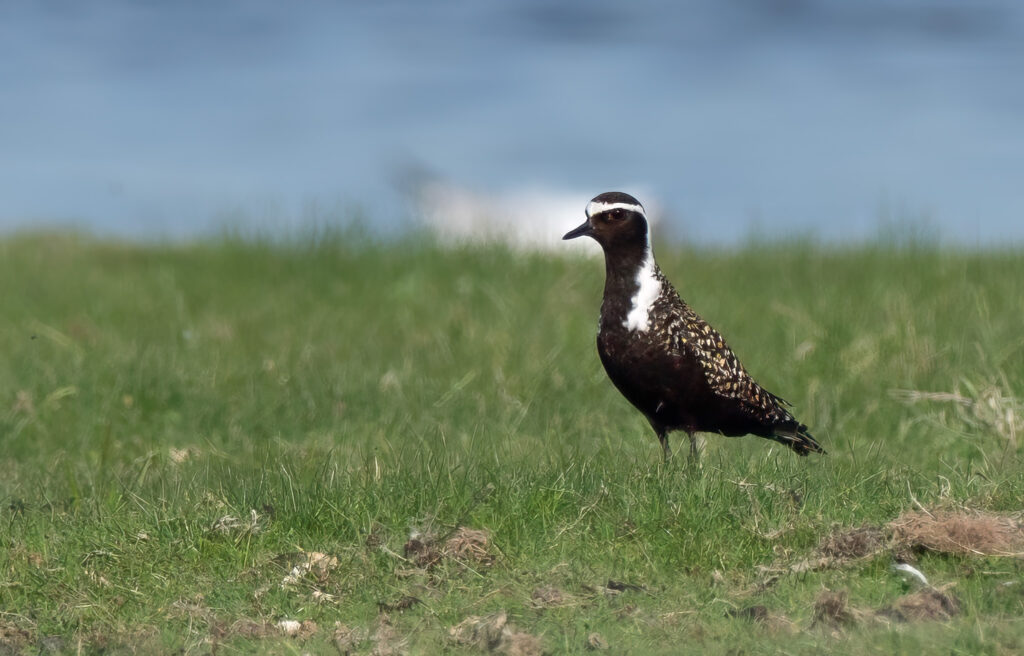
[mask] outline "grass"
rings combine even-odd
[[[786,569],[815,554],[828,534],[864,525],[883,526],[902,513],[919,509],[1022,510],[1024,252],[959,252],[934,246],[752,244],[734,252],[660,248],[660,264],[688,301],[724,334],[761,384],[788,399],[831,455],[799,459],[766,440],[709,438],[701,470],[680,458],[666,465],[648,425],[606,381],[593,342],[603,276],[600,261],[517,254],[495,247],[444,249],[428,243],[380,243],[342,231],[274,242],[228,238],[184,246],[121,244],[62,234],[14,235],[0,242],[0,592],[0,652],[206,653],[579,653],[608,644],[611,653],[1015,653],[1024,641],[1024,565],[1020,558],[915,551],[904,554],[938,586],[948,585],[962,608],[951,620],[900,623],[873,619],[911,590],[891,569],[893,550],[800,573]],[[822,594],[844,592],[852,614],[845,621],[822,616]],[[276,623],[307,621],[299,636],[283,636]]]

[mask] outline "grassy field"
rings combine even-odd
[[[700,469],[681,458],[664,465],[653,432],[606,380],[593,344],[604,271],[599,260],[514,254],[498,248],[443,249],[425,242],[376,243],[353,233],[330,232],[273,243],[231,238],[184,246],[132,246],[58,234],[8,236],[0,246],[0,653],[138,653],[569,654],[600,650],[618,654],[1017,653],[1024,647],[1024,545],[1018,523],[1024,495],[1024,252],[966,253],[930,246],[829,248],[810,243],[750,245],[734,252],[659,248],[660,264],[686,299],[723,334],[762,385],[790,400],[830,455],[800,459],[766,439],[710,437]],[[935,587],[922,588],[890,566],[911,561]]]

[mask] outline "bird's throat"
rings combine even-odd
[[[649,330],[653,305],[662,293],[662,280],[649,241],[638,248],[623,249],[613,253],[606,251],[606,280],[602,310],[602,326],[620,327],[630,332],[645,332]]]

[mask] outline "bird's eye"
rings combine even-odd
[[[623,218],[624,214],[623,210],[621,209],[615,209],[611,211],[611,217],[614,219],[619,219]]]

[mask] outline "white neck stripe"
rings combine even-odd
[[[631,308],[622,324],[627,330],[645,332],[650,329],[650,316],[655,302],[660,297],[662,285],[656,273],[656,265],[648,236],[643,261],[636,274],[637,291],[631,300]]]
[[[616,209],[624,209],[629,211],[636,212],[645,217],[645,213],[643,207],[638,204],[626,203],[607,203],[591,201],[586,208],[586,215],[589,217],[604,212]]]

